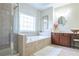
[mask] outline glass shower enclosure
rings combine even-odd
[[[10,56],[10,55],[13,55],[17,53],[17,42],[16,42],[16,35],[14,34],[14,18],[16,20],[16,16],[19,15],[18,13],[15,13],[18,12],[19,9],[18,9],[18,7],[16,7],[16,4],[10,4],[10,3],[0,3],[0,56],[7,56],[7,55]],[[16,45],[15,42],[16,42]],[[15,12],[15,11],[17,11]],[[17,18],[17,19],[19,19]],[[13,6],[14,5],[14,6]]]

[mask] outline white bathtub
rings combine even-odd
[[[30,43],[35,41],[42,40],[48,38],[50,38],[50,36],[28,36],[30,37],[25,37],[27,38],[26,43]]]

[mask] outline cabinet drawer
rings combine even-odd
[[[60,36],[69,37],[70,37],[70,35],[66,33],[61,33]]]

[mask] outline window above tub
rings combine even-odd
[[[19,31],[22,32],[30,32],[35,31],[36,19],[36,17],[25,14],[21,13],[20,13],[19,17],[20,15],[19,26]]]

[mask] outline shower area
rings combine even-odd
[[[6,3],[0,3],[0,56],[5,56],[9,55],[7,56],[16,55],[18,52],[17,39],[16,38],[17,34],[16,36],[17,33],[16,28],[17,30],[17,26],[15,22],[17,22],[19,17],[17,16],[19,16],[18,11],[19,11],[18,4]]]

